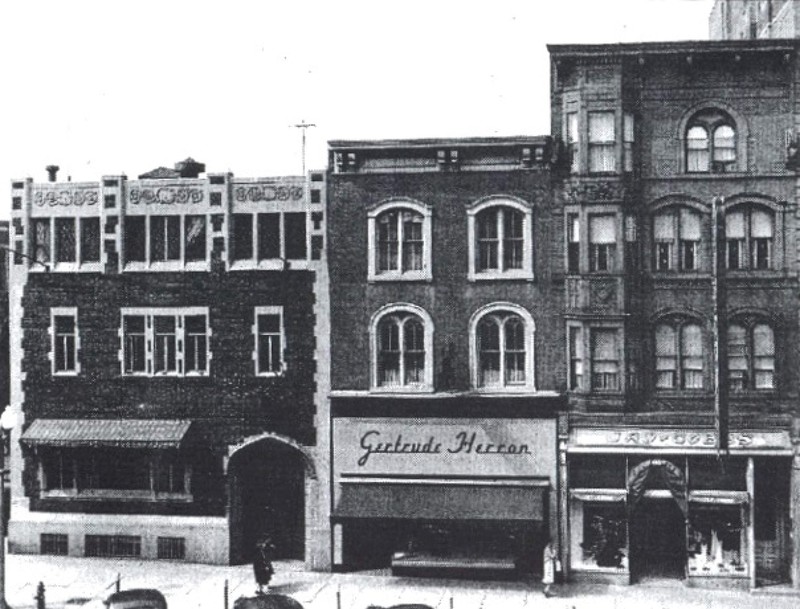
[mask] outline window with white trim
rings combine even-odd
[[[207,376],[209,372],[209,362],[211,355],[208,348],[210,331],[208,321],[208,309],[204,307],[189,307],[185,308],[123,308],[121,333],[123,346],[121,358],[123,375],[165,376]]]
[[[372,342],[372,385],[374,389],[384,391],[430,391],[433,386],[432,355],[433,344],[432,339],[433,329],[431,320],[425,311],[415,305],[405,304],[393,304],[382,308],[373,318],[371,326]]]
[[[515,200],[498,198],[485,201],[468,210],[468,220],[470,260],[469,274],[470,280],[487,279],[533,279],[533,213],[530,207]]]
[[[123,240],[125,263],[135,268],[144,266],[152,269],[177,267],[195,264],[204,266],[208,259],[207,224],[206,215],[172,215],[127,216],[124,220],[124,233]]]
[[[628,112],[623,115],[623,167],[625,172],[632,172],[634,168],[634,157],[633,159],[635,138],[634,127],[634,116]]]
[[[584,366],[584,348],[583,327],[575,325],[568,325],[569,374],[569,390],[579,390],[583,388]]]
[[[589,260],[591,272],[615,272],[616,266],[617,217],[613,214],[589,215]]]
[[[618,391],[620,387],[620,372],[619,331],[614,328],[590,328],[590,352],[592,372],[591,377],[591,389],[598,392]]]
[[[483,308],[473,316],[470,335],[472,351],[473,385],[479,389],[534,389],[534,363],[533,359],[534,337],[534,325],[530,314],[521,307],[508,303],[498,303]]]
[[[368,213],[368,249],[370,256],[368,263],[368,276],[371,281],[392,280],[429,280],[431,276],[431,232],[432,212],[430,206],[408,199],[394,199],[378,205]]]
[[[694,115],[687,124],[685,139],[686,161],[686,171],[690,173],[722,173],[735,170],[737,161],[737,147],[736,126],[731,116],[722,110],[712,109],[706,109]]]
[[[50,354],[52,375],[74,375],[80,373],[80,366],[78,358],[79,345],[78,322],[77,308],[52,308],[50,328],[51,338],[51,349]]]
[[[255,308],[255,322],[253,328],[255,347],[253,357],[255,364],[255,373],[260,376],[276,376],[283,373],[285,369],[285,362],[284,358],[285,342],[283,314],[283,307],[277,306],[264,306]]]
[[[578,173],[580,165],[580,142],[578,112],[570,112],[566,114],[566,140],[570,166],[570,173]]]

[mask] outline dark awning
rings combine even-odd
[[[514,486],[453,484],[347,483],[341,485],[341,490],[334,514],[334,518],[407,519],[434,520],[534,520],[539,521],[543,519],[546,488],[537,486]]]
[[[21,437],[21,441],[28,446],[43,446],[74,447],[83,446],[162,449],[179,447],[191,425],[191,421],[179,420],[105,419],[36,419]]]

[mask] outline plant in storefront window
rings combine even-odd
[[[588,533],[581,545],[587,558],[593,560],[598,567],[607,567],[622,568],[625,561],[625,554],[624,550],[626,543],[625,524],[622,519],[595,514],[591,520]]]

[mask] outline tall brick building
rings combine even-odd
[[[330,143],[329,224],[331,288],[332,428],[333,456],[333,562],[336,569],[392,567],[395,573],[449,573],[476,569],[497,574],[526,574],[540,569],[543,544],[558,530],[556,435],[564,377],[563,272],[552,260],[561,260],[560,239],[563,217],[551,198],[550,139],[521,137],[387,141],[338,141]]]
[[[550,46],[552,73],[552,132],[571,152],[570,176],[557,185],[564,208],[565,287],[569,420],[560,447],[564,561],[570,577],[635,582],[656,576],[684,578],[689,586],[748,587],[798,578],[800,510],[798,455],[798,319],[797,178],[786,145],[794,142],[799,65],[795,41],[789,40]]]
[[[205,167],[189,158],[172,169],[160,168],[129,181],[124,175],[104,176],[98,182],[56,182],[54,166],[50,182],[16,181],[12,184],[12,246],[18,254],[11,265],[12,408],[19,419],[12,440],[12,487],[14,499],[9,535],[10,551],[88,556],[136,556],[218,563],[247,561],[257,539],[271,535],[280,556],[304,559],[315,568],[328,565],[327,498],[327,360],[319,348],[325,344],[327,281],[324,259],[324,172],[302,177],[244,179],[221,173],[199,177]]]
[[[712,40],[729,39],[785,38],[794,38],[800,36],[800,2],[796,0],[716,0],[709,16],[709,36]]]

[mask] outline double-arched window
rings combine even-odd
[[[704,342],[702,327],[696,321],[675,319],[661,322],[655,328],[655,387],[660,390],[699,390],[704,388]]]
[[[721,173],[735,170],[737,161],[737,132],[735,122],[728,113],[717,109],[707,109],[694,114],[687,124],[685,135],[686,157],[686,171],[690,173]]]
[[[727,356],[729,387],[731,391],[758,390],[771,390],[775,388],[775,337],[773,329],[770,325],[759,320],[745,320],[732,321],[727,330]]]
[[[497,303],[483,308],[473,315],[470,331],[472,350],[473,385],[477,388],[491,389],[495,388],[511,388],[530,389],[534,388],[533,369],[533,337],[534,327],[532,318],[523,308],[509,303]]]
[[[409,199],[392,199],[377,206],[368,213],[368,249],[370,253],[369,268],[369,280],[429,280],[431,276],[431,210],[429,206]]]
[[[469,276],[471,280],[482,279],[533,279],[533,246],[532,231],[533,215],[530,206],[516,199],[504,197],[493,197],[478,203],[468,210],[469,252]]]
[[[389,390],[427,390],[432,388],[432,337],[433,329],[431,320],[425,311],[414,305],[402,304],[384,306],[373,318],[372,329],[373,373],[373,388]]]
[[[767,270],[773,268],[773,244],[775,232],[775,214],[768,208],[760,205],[748,204],[743,204],[728,210],[725,217],[726,261],[726,268],[730,270]]]
[[[701,253],[702,231],[702,216],[692,208],[680,206],[676,206],[659,211],[653,218],[654,271],[670,271],[693,272],[701,269],[703,265]]]

